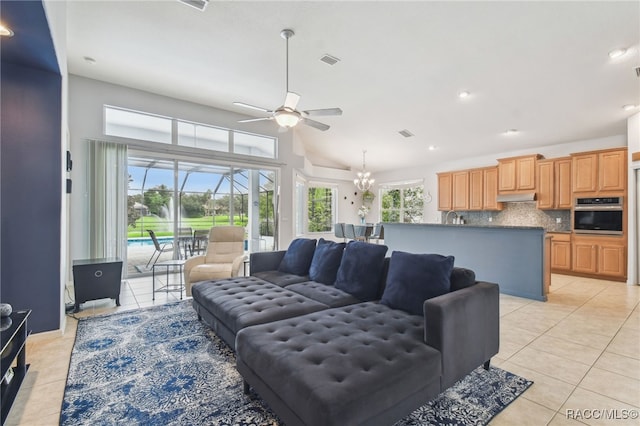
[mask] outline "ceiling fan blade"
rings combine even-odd
[[[240,102],[233,102],[234,105],[243,107],[268,113],[272,113],[273,111],[265,109],[266,108],[259,107],[252,105]]]
[[[325,108],[327,109],[323,109],[307,110],[302,112],[306,114],[306,115],[315,116],[331,116],[342,115],[343,111],[339,108]]]
[[[249,119],[239,120],[238,123],[246,123],[251,122],[264,121],[271,120],[274,118],[272,117],[266,117],[264,118],[259,118]]]
[[[290,109],[295,110],[300,99],[300,95],[297,94],[293,92],[287,92],[283,107],[290,108]]]
[[[302,117],[300,121],[304,124],[308,125],[322,131],[324,131],[329,130],[330,126],[320,122],[306,118]]]

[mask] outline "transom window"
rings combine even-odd
[[[276,159],[276,138],[268,136],[243,132],[231,129],[167,117],[105,105],[104,110],[104,131],[105,135],[190,147],[214,151],[238,154],[249,156]],[[174,136],[174,121],[176,130]]]

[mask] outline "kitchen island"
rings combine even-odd
[[[465,267],[474,270],[478,280],[499,283],[501,293],[537,300],[546,301],[546,292],[545,279],[548,275],[544,268],[549,266],[545,254],[545,230],[541,227],[491,226],[431,224],[384,223],[385,233],[385,243],[389,248],[389,253],[394,250],[416,253],[433,253],[455,256],[455,266]]]

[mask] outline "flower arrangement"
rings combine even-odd
[[[369,212],[369,207],[363,205],[358,209],[358,213],[357,213],[361,218],[365,218],[365,217]]]

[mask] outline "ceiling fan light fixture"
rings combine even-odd
[[[297,125],[301,117],[299,112],[285,109],[275,111],[274,117],[279,126],[287,128],[291,128]]]
[[[14,32],[8,27],[3,24],[0,24],[0,36],[3,36],[10,37],[14,36]]]
[[[609,52],[609,54],[608,54],[611,59],[614,59],[619,58],[626,54],[627,50],[626,48],[618,48]]]

